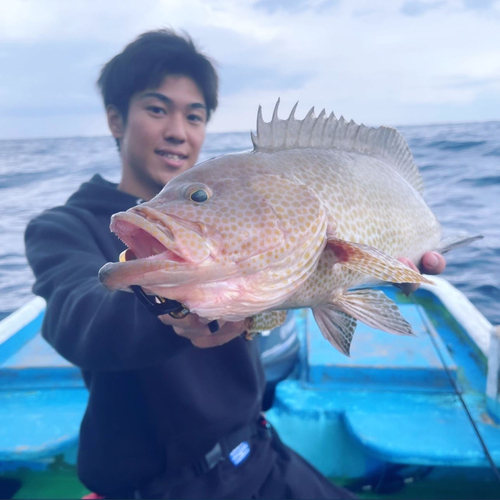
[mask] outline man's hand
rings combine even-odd
[[[422,272],[426,274],[433,275],[439,274],[443,272],[446,266],[446,262],[443,256],[436,252],[428,252],[423,255],[420,264],[420,269],[417,268],[409,258],[399,258],[398,260],[414,270],[418,272]],[[396,285],[402,290],[402,292],[406,295],[417,290],[420,284],[405,283]]]
[[[208,348],[218,346],[227,343],[240,335],[245,330],[244,321],[236,322],[225,322],[219,319],[219,331],[212,333],[207,326],[210,321],[200,317],[195,314],[188,314],[184,319],[173,319],[170,315],[166,314],[158,317],[164,324],[172,326],[176,334],[190,340],[194,346],[201,348]]]

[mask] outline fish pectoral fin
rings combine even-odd
[[[329,341],[334,347],[342,353],[348,356],[350,355],[350,347],[356,326],[356,319],[342,311],[334,304],[323,304],[312,309],[314,317],[321,332],[325,339]]]
[[[287,311],[282,310],[278,311],[267,311],[246,319],[245,324],[247,333],[250,334],[257,332],[261,332],[271,330],[280,326],[285,322]]]
[[[345,313],[370,326],[390,333],[404,335],[413,335],[414,333],[410,324],[402,316],[396,303],[389,298],[381,290],[366,289],[342,293],[336,296],[333,301],[336,307]]]
[[[372,276],[379,280],[396,283],[420,283],[435,284],[417,272],[408,267],[393,257],[371,246],[359,243],[350,242],[333,237],[329,237],[327,241],[327,246],[335,255],[337,259],[337,263],[348,268],[366,275]]]

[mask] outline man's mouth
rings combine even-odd
[[[173,153],[168,151],[160,150],[156,150],[155,153],[169,160],[178,161],[182,161],[187,159],[188,157],[189,156],[178,153]]]

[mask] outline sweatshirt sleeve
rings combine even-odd
[[[165,325],[142,306],[132,293],[119,291],[111,292],[104,289],[98,281],[98,271],[107,261],[102,246],[105,242],[99,240],[86,223],[63,207],[46,212],[29,223],[25,233],[26,255],[35,275],[34,293],[46,299],[47,305],[42,331],[44,338],[64,357],[82,369],[95,370],[130,370],[161,363],[184,348],[189,342],[175,334],[172,327]]]

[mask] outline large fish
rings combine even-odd
[[[440,225],[422,197],[423,183],[406,142],[396,130],[386,127],[370,128],[320,113],[316,118],[312,109],[302,121],[294,118],[295,106],[288,120],[278,119],[278,101],[271,122],[264,122],[259,108],[256,136],[252,134],[254,149],[249,152],[224,155],[204,162],[174,178],[153,200],[112,216],[111,229],[129,248],[136,259],[123,262],[105,264],[99,274],[100,281],[110,290],[127,290],[132,285],[140,285],[147,293],[178,301],[190,311],[208,319],[240,320],[246,317],[249,332],[269,329],[281,323],[286,309],[310,307],[325,338],[347,355],[357,320],[379,329],[398,334],[412,334],[411,327],[401,315],[395,303],[381,291],[366,288],[383,282],[406,283],[429,283],[428,279],[399,262],[396,257],[407,256],[416,264],[427,250],[447,250],[442,243]]]

